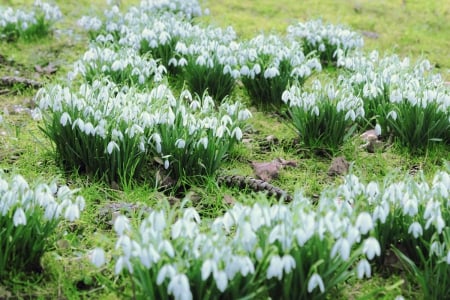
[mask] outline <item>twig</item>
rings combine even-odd
[[[283,198],[284,200],[290,202],[294,198],[285,191],[265,181],[246,176],[234,175],[230,175],[228,176],[222,176],[218,178],[218,182],[224,184],[228,186],[235,186],[241,189],[244,188],[249,188],[255,191],[267,191],[268,195],[273,196],[279,199]]]
[[[16,84],[22,84],[29,87],[36,88],[40,88],[42,85],[43,84],[39,82],[34,80],[21,77],[11,76],[2,76],[0,80],[2,85],[11,86],[15,85]]]

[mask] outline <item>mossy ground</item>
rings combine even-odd
[[[110,201],[140,203],[150,206],[160,205],[162,199],[176,195],[155,190],[152,185],[142,184],[118,191],[85,175],[64,172],[56,163],[52,146],[27,112],[14,112],[14,107],[32,109],[35,90],[16,87],[0,87],[0,110],[10,113],[4,116],[4,122],[0,127],[0,168],[20,173],[29,180],[47,180],[56,176],[73,188],[79,188],[87,203],[87,207],[77,225],[63,225],[52,241],[51,251],[43,258],[42,274],[17,274],[0,287],[0,299],[9,297],[47,299],[121,299],[132,293],[127,278],[114,278],[111,268],[98,271],[88,264],[85,257],[85,250],[98,246],[113,248],[111,227],[99,218],[99,209]],[[283,33],[289,24],[319,17],[328,22],[345,24],[373,38],[365,37],[365,49],[369,51],[373,49],[418,58],[424,56],[430,60],[448,81],[450,77],[450,39],[450,4],[443,1],[375,1],[363,0],[341,1],[305,1],[269,0],[247,1],[228,0],[224,1],[203,1],[203,7],[210,8],[210,16],[200,18],[199,22],[211,23],[221,26],[232,26],[242,38],[249,38],[261,32]],[[253,175],[250,161],[270,161],[276,158],[297,161],[297,167],[285,167],[272,183],[291,193],[299,189],[309,196],[319,194],[324,189],[342,182],[342,177],[331,177],[326,174],[333,157],[300,148],[295,142],[296,134],[279,115],[259,112],[253,109],[254,117],[250,122],[249,141],[236,147],[221,170],[224,174]],[[77,19],[86,14],[101,14],[106,5],[102,0],[60,1],[58,3],[66,18],[57,25],[53,36],[35,41],[0,42],[0,76],[21,76],[46,83],[63,80],[73,63],[87,48],[87,37],[76,25]],[[372,180],[382,181],[384,176],[391,174],[402,175],[416,168],[421,169],[429,179],[450,157],[450,146],[437,147],[423,155],[412,155],[409,150],[395,146],[375,153],[369,153],[359,147],[362,143],[356,134],[334,156],[342,155],[352,163],[351,171],[366,182]],[[360,282],[348,282],[346,292],[335,297],[343,299],[392,299],[401,294],[410,299],[420,299],[420,292],[399,271],[386,274],[375,274],[371,280]],[[204,218],[212,218],[223,212],[228,206],[224,198],[255,202],[259,198],[243,197],[248,192],[222,187],[212,180],[203,186],[193,186],[187,193]],[[59,69],[54,75],[40,75],[35,72],[35,65],[54,63]],[[30,5],[31,1],[7,1],[3,5]],[[278,141],[267,143],[267,136],[275,136]],[[244,98],[245,93],[236,92]],[[126,6],[138,2],[127,2]]]

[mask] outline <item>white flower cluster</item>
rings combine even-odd
[[[339,49],[346,53],[350,50],[358,49],[363,47],[363,39],[361,35],[341,25],[325,24],[319,18],[318,20],[314,20],[303,23],[299,23],[295,25],[289,26],[287,30],[289,38],[293,40],[299,40],[306,45],[308,49],[313,49],[322,52],[333,50],[333,52]]]
[[[207,232],[200,230],[201,218],[193,208],[186,208],[178,219],[172,221],[173,215],[164,211],[152,211],[140,225],[138,230],[132,229],[129,221],[124,215],[117,218],[114,227],[118,235],[115,249],[120,249],[121,254],[116,261],[115,273],[120,273],[124,268],[139,279],[139,272],[152,272],[157,280],[150,282],[141,282],[141,286],[150,285],[163,285],[167,287],[167,293],[173,295],[175,299],[192,299],[189,282],[196,279],[192,277],[193,266],[198,266],[201,271],[201,279],[205,282],[212,276],[215,285],[220,292],[224,292],[239,273],[242,281],[257,275],[264,278],[282,280],[284,275],[302,269],[291,254],[303,247],[308,248],[319,240],[326,244],[330,238],[335,241],[335,246],[331,242],[322,259],[328,260],[339,255],[333,262],[341,261],[346,262],[350,260],[350,251],[358,251],[353,246],[362,241],[363,227],[353,224],[349,218],[340,214],[338,210],[315,211],[308,200],[299,195],[292,204],[269,205],[260,203],[249,206],[237,204],[222,216],[215,219]],[[322,294],[328,281],[316,272],[310,276],[308,283],[308,293],[318,288]],[[364,254],[370,259],[380,254],[378,241],[372,237],[364,241]],[[104,263],[104,252],[100,249],[96,249],[91,256],[92,262],[97,265]],[[366,276],[370,276],[370,266],[365,258],[362,271]],[[256,274],[256,265],[263,266],[262,274]],[[280,251],[273,251],[275,245],[281,245]],[[307,276],[310,271],[305,270]]]
[[[58,6],[49,4],[50,3],[43,2],[40,0],[35,0],[34,5],[37,14],[43,14],[45,20],[50,22],[54,22],[62,18],[62,13],[59,8]]]
[[[0,6],[0,35],[2,31],[5,27],[8,31],[14,28],[14,31],[21,32],[25,31],[38,22],[38,17],[42,16],[47,23],[52,23],[62,18],[62,13],[56,5],[52,5],[47,3],[36,0],[33,7],[33,10],[29,11],[19,10],[21,9],[14,10],[13,8],[9,7],[4,8]]]
[[[425,179],[414,180],[411,176],[401,181],[387,180],[382,187],[374,181],[364,185],[354,174],[346,175],[343,185],[323,191],[317,208],[308,199],[297,193],[292,203],[269,205],[261,201],[250,206],[237,203],[222,216],[216,218],[206,229],[202,229],[200,215],[192,208],[184,209],[181,216],[177,217],[168,211],[152,211],[136,230],[132,228],[128,219],[123,216],[117,218],[114,227],[118,235],[116,247],[121,253],[116,262],[116,274],[126,269],[138,280],[143,280],[139,272],[154,274],[145,282],[140,282],[141,286],[153,285],[164,286],[175,299],[192,299],[193,292],[190,287],[204,286],[210,276],[214,279],[213,283],[220,292],[225,292],[238,273],[242,281],[258,280],[253,276],[263,276],[265,280],[282,280],[290,272],[304,272],[308,276],[307,289],[311,294],[316,288],[322,293],[330,288],[328,274],[322,274],[315,269],[313,261],[308,261],[308,266],[313,266],[311,270],[304,270],[297,258],[300,249],[316,249],[313,253],[323,253],[317,259],[325,263],[332,261],[333,266],[338,263],[350,263],[356,276],[360,278],[372,276],[369,261],[382,254],[383,249],[377,239],[401,229],[397,228],[400,224],[405,231],[399,234],[405,239],[423,237],[424,231],[432,231],[432,240],[424,244],[429,246],[425,253],[438,257],[442,263],[450,264],[450,246],[445,238],[435,238],[447,231],[450,201],[450,173],[443,171],[438,171],[429,185]],[[105,255],[102,249],[96,249],[91,261],[98,265],[103,264]],[[198,282],[194,269],[201,270],[202,283]],[[388,219],[392,227],[376,228],[387,224]]]
[[[414,105],[426,106],[428,102],[437,102],[442,106],[442,110],[446,111],[450,105],[450,93],[444,82],[439,74],[433,74],[430,62],[426,60],[419,61],[415,64],[411,64],[410,59],[406,58],[402,59],[396,55],[387,56],[380,58],[378,51],[373,51],[367,56],[361,53],[357,53],[345,57],[341,57],[338,61],[338,66],[342,67],[351,71],[348,75],[341,75],[339,80],[347,82],[350,86],[357,87],[354,93],[361,93],[364,99],[371,100],[383,97],[387,97],[386,101],[394,103],[398,103],[405,100]]]
[[[114,82],[118,84],[123,84],[143,86],[152,86],[152,83],[160,82],[166,72],[166,68],[153,59],[140,56],[134,49],[128,48],[121,48],[116,50],[112,48],[106,48],[102,46],[91,45],[83,57],[74,64],[74,69],[69,76],[71,80],[79,74],[89,82],[91,82],[96,79],[100,79],[104,77],[108,77]]]
[[[321,65],[318,59],[314,58],[306,58],[301,48],[299,43],[295,42],[288,43],[277,35],[259,35],[244,44],[243,42],[242,48],[239,52],[238,60],[241,67],[241,75],[253,79],[260,74],[263,74],[264,78],[270,79],[284,74],[279,73],[287,70],[281,70],[280,64],[284,61],[288,63],[289,67],[289,76],[295,79],[305,78],[311,75],[314,70],[321,71]]]
[[[66,186],[62,186],[58,187],[54,181],[49,185],[41,183],[31,188],[28,182],[20,175],[8,176],[0,170],[0,218],[6,218],[10,215],[13,215],[13,225],[16,227],[22,225],[27,225],[27,216],[32,218],[34,214],[42,214],[44,220],[50,221],[64,218],[72,222],[76,220],[80,217],[80,211],[84,210],[85,202],[82,196],[74,196],[76,191],[71,190]]]
[[[322,88],[322,84],[317,80],[315,80],[312,85],[312,91],[310,92],[306,91],[297,85],[293,85],[288,89],[283,92],[282,97],[283,102],[287,103],[291,107],[297,107],[302,109],[305,111],[317,116],[321,113],[320,108],[323,107],[324,101],[327,101],[335,106],[337,112],[346,112],[345,116],[345,120],[350,120],[355,121],[356,119],[364,117],[365,114],[363,106],[363,100],[359,97],[353,94],[353,91],[348,86],[342,85],[335,85],[331,83],[327,84],[325,88]]]
[[[141,10],[153,13],[156,11],[162,12],[165,11],[169,11],[175,14],[180,14],[185,17],[189,19],[203,15],[201,7],[197,0],[142,0],[140,4],[140,8]]]
[[[141,152],[147,152],[149,145],[166,159],[174,149],[184,148],[186,139],[199,138],[195,143],[196,147],[202,146],[206,149],[209,141],[204,132],[211,132],[213,137],[220,139],[234,139],[239,141],[242,137],[242,131],[238,125],[251,116],[250,112],[239,103],[223,103],[217,112],[214,106],[214,101],[208,96],[198,100],[193,98],[191,94],[186,90],[181,93],[180,99],[176,99],[169,88],[162,84],[145,93],[141,93],[132,88],[125,87],[120,88],[112,82],[95,80],[92,85],[83,84],[77,92],[72,92],[69,88],[58,85],[45,89],[41,89],[37,95],[40,112],[49,111],[53,113],[52,118],[58,118],[57,122],[62,126],[80,130],[88,138],[100,138],[106,142],[105,153],[111,154],[114,150],[126,151],[119,146],[124,137],[137,141]],[[166,136],[176,139],[173,145],[168,145],[168,149],[163,149],[161,135]],[[161,132],[157,129],[164,126],[169,128],[171,132]],[[175,124],[181,124],[181,132],[174,131]]]
[[[355,175],[349,175],[345,177],[345,182],[335,190],[328,191],[319,204],[319,209],[325,210],[334,207],[340,210],[349,216],[353,215],[356,220],[356,226],[364,235],[376,226],[384,227],[378,231],[380,240],[384,235],[401,236],[404,241],[412,238],[416,239],[423,236],[425,231],[432,232],[426,236],[432,239],[428,241],[430,254],[445,259],[450,249],[450,245],[445,243],[445,239],[439,239],[435,236],[442,235],[448,225],[445,221],[449,219],[450,197],[450,173],[443,171],[439,171],[435,175],[430,186],[425,179],[415,180],[411,177],[400,181],[387,180],[382,186],[375,182],[371,182],[366,185],[362,184]],[[358,207],[369,207],[370,211],[358,213]],[[400,229],[398,224],[403,225]]]
[[[210,27],[202,28],[198,27],[192,31],[189,39],[179,41],[176,46],[177,54],[183,57],[191,57],[196,65],[201,66],[206,66],[209,68],[213,68],[215,64],[223,65],[223,74],[229,74],[236,79],[241,75],[238,66],[238,59],[237,57],[240,53],[240,44],[236,39],[236,35],[231,26],[224,30],[220,28]]]
[[[155,20],[164,21],[167,25],[177,23],[186,18],[191,18],[202,15],[202,11],[198,1],[192,0],[188,1],[184,0],[171,1],[163,0],[142,0],[139,6],[132,6],[127,13],[123,14],[117,5],[113,5],[104,11],[105,20],[102,20],[96,16],[84,16],[78,20],[78,25],[93,34],[92,39],[97,34],[102,34],[109,39],[119,33],[121,37],[126,36],[131,30],[131,34],[137,33],[145,27],[150,28],[155,28],[155,31],[159,31],[159,26],[154,26],[153,23]],[[189,24],[188,21],[183,23]]]

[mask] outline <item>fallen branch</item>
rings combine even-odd
[[[13,86],[16,84],[22,84],[28,87],[36,88],[40,88],[42,85],[43,84],[37,81],[21,77],[11,76],[4,76],[0,78],[1,85],[8,86]]]
[[[226,185],[230,187],[236,186],[240,189],[249,188],[257,192],[260,191],[265,191],[269,196],[273,196],[279,199],[283,198],[284,200],[290,202],[294,198],[285,191],[263,180],[252,178],[252,177],[236,175],[230,175],[228,176],[222,176],[218,178],[218,182]]]

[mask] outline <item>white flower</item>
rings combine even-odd
[[[291,270],[295,268],[296,264],[295,261],[292,256],[291,256],[287,254],[281,258],[277,255],[272,256],[269,267],[267,270],[267,279],[271,278],[276,277],[280,280],[282,279],[283,271],[283,269],[285,273],[290,273]]]
[[[291,255],[286,254],[286,255],[283,256],[281,260],[284,271],[286,274],[291,272],[291,270],[292,270],[296,267],[296,263],[294,259]]]
[[[351,246],[347,239],[342,237],[340,239],[336,241],[335,245],[333,247],[331,253],[331,257],[334,258],[339,251],[340,257],[341,255],[342,260],[346,261],[349,259],[350,255],[350,250]]]
[[[373,227],[373,223],[372,218],[369,213],[365,212],[363,212],[358,215],[355,226],[360,230],[361,234],[367,234]]]
[[[169,265],[164,265],[159,271],[157,276],[157,280],[156,281],[157,285],[161,285],[163,281],[167,278],[171,278],[175,276],[176,272],[175,268],[172,265],[168,264]]]
[[[224,292],[228,284],[228,280],[227,275],[224,271],[218,271],[213,273],[216,284],[216,285],[220,292]]]
[[[382,132],[381,126],[377,123],[375,127],[375,132],[377,136],[380,136]]]
[[[239,127],[235,127],[237,128],[234,128],[231,135],[235,137],[236,139],[236,140],[240,141],[242,138],[242,134],[243,136],[241,129]]]
[[[105,263],[105,254],[103,249],[101,248],[94,248],[90,253],[90,260],[95,266],[99,268],[100,267]]]
[[[373,220],[375,223],[378,219],[383,224],[385,223],[389,210],[384,208],[384,206],[380,205],[379,205],[375,207],[373,214]]]
[[[372,237],[368,237],[364,242],[363,247],[363,253],[366,254],[367,258],[370,260],[372,260],[375,256],[375,255],[379,256],[381,254],[381,250],[380,245],[377,239]]]
[[[175,146],[180,149],[183,149],[185,146],[185,140],[181,139],[177,139],[175,143]]]
[[[273,78],[279,75],[280,74],[278,69],[275,67],[269,67],[271,68],[267,68],[264,73],[264,77],[267,78]]]
[[[413,216],[417,214],[418,212],[418,203],[416,199],[408,197],[409,196],[407,192],[404,197],[404,199],[406,198],[403,203],[403,214],[406,215]]]
[[[66,126],[67,123],[71,124],[72,123],[70,115],[66,112],[64,112],[61,117],[60,122],[62,126]]]
[[[450,265],[450,250],[449,250],[446,256],[446,263]]]
[[[217,263],[215,260],[211,259],[206,259],[203,263],[201,269],[201,276],[203,281],[206,281],[210,275],[212,273],[217,272],[218,268],[217,267]]]
[[[168,170],[166,169],[168,169],[170,164],[168,159],[167,158],[164,162],[164,169]]]
[[[283,268],[281,262],[281,258],[277,255],[273,255],[270,260],[270,264],[267,270],[267,279],[272,279],[270,278],[277,277],[280,281],[282,278],[283,272]]]
[[[75,204],[72,203],[66,208],[64,216],[68,221],[72,222],[79,218],[80,216],[80,212],[78,206]]]
[[[422,226],[418,222],[414,222],[409,226],[408,233],[413,235],[416,239],[420,236],[422,236],[423,232]]]
[[[167,291],[169,295],[173,295],[175,300],[192,300],[193,297],[190,288],[188,279],[186,275],[184,274],[176,274],[176,275],[172,277],[170,282],[167,288]]]
[[[322,294],[325,292],[325,289],[323,281],[320,275],[316,273],[314,273],[309,280],[307,289],[310,294],[316,287],[320,287],[319,288]]]
[[[22,207],[18,207],[20,208],[17,208],[14,214],[13,219],[14,226],[22,225],[26,225],[27,221],[25,213]]]
[[[133,273],[133,268],[130,261],[129,262],[129,258],[124,256],[120,256],[117,261],[115,267],[115,274],[117,275],[121,273],[124,267],[128,267],[127,268],[130,273]]]
[[[115,230],[117,234],[121,236],[124,232],[129,230],[130,228],[130,223],[129,219],[125,216],[124,215],[120,215],[118,216],[117,216],[115,221],[114,224],[114,230]]]
[[[365,259],[363,259],[358,263],[357,268],[357,277],[360,279],[364,278],[365,275],[368,278],[372,277],[371,276],[371,268],[369,262]]]
[[[208,138],[206,137],[202,137],[197,143],[197,147],[199,147],[199,145],[203,145],[204,149],[206,150],[208,146]]]
[[[391,118],[395,121],[397,118],[397,112],[395,111],[391,111],[387,114],[386,118]]]
[[[119,145],[114,141],[110,141],[107,146],[107,153],[111,155],[114,150],[120,151]]]

